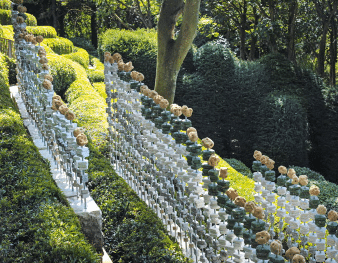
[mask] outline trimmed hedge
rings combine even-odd
[[[98,53],[94,46],[92,45],[90,41],[83,37],[76,37],[74,38],[70,38],[74,45],[75,46],[85,49],[91,56],[98,57]]]
[[[104,64],[98,59],[94,57],[92,59],[94,69],[89,68],[87,71],[87,74],[89,79],[91,83],[100,82],[104,82]]]
[[[60,55],[69,54],[73,52],[74,45],[73,44],[71,41],[65,38],[59,37],[55,38],[50,38],[44,39],[43,43],[49,47],[56,53]]]
[[[145,80],[143,82],[151,88],[154,87],[155,82],[156,70],[157,46],[157,34],[155,30],[150,30],[140,29],[133,31],[114,29],[109,29],[99,37],[99,55],[102,61],[104,52],[109,51],[107,52],[115,53],[117,52],[121,54],[124,62],[132,61],[135,70],[140,72],[145,75]]]
[[[11,10],[11,1],[9,0],[0,0],[0,9],[9,10]]]
[[[53,77],[53,84],[55,92],[61,96],[63,98],[64,98],[64,94],[71,84],[75,81],[76,77],[76,73],[75,69],[71,66],[71,63],[69,59],[63,58],[62,59],[58,56],[54,54],[49,54],[48,52],[47,57],[49,61],[49,65],[51,70],[51,74]]]
[[[7,39],[14,40],[14,35],[13,26],[11,25],[5,25],[1,26],[0,24],[0,37],[3,38]]]
[[[18,112],[10,98],[5,58],[0,53],[0,89],[1,93],[0,102],[0,160],[1,164],[0,177],[0,261],[5,263],[12,262],[100,262],[100,258],[92,246],[88,244],[81,230],[80,222],[70,207],[67,206],[67,200],[55,183],[50,172],[50,165],[41,155],[29,137]]]
[[[44,37],[45,38],[57,38],[57,33],[54,27],[50,26],[27,26],[26,28],[27,32],[36,36],[40,35]]]
[[[215,141],[215,151],[225,158],[234,158],[241,161],[249,167],[252,163],[252,154],[255,150],[259,150],[274,159],[277,164],[303,166],[322,172],[319,168],[324,166],[325,158],[329,153],[327,148],[325,152],[320,147],[324,141],[324,121],[326,117],[324,100],[321,91],[320,81],[311,72],[295,66],[280,54],[271,54],[256,62],[244,62],[237,59],[225,43],[221,40],[206,43],[193,54],[193,67],[181,74],[177,85],[175,103],[192,107],[194,111],[191,119],[201,138],[210,137]],[[333,142],[338,136],[331,136]],[[338,130],[332,128],[330,132]],[[337,122],[332,121],[332,126]]]
[[[73,51],[74,52],[69,54],[63,55],[63,56],[74,61],[78,63],[86,69],[88,69],[89,63],[89,56],[88,52],[84,49],[76,47],[74,47]]]
[[[0,24],[3,25],[12,25],[11,18],[11,10],[8,10],[0,9]],[[26,18],[25,23],[26,21],[27,26],[37,26],[37,22],[36,18],[32,14],[26,13],[25,12]]]
[[[233,169],[245,176],[252,179],[253,177],[253,175],[251,171],[245,164],[238,160],[233,158],[231,159],[224,159]]]
[[[105,99],[107,98],[106,90],[105,87],[105,83],[103,82],[95,82],[97,83],[93,83],[93,85],[96,90],[100,95],[102,97]]]

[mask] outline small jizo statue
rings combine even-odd
[[[256,234],[255,242],[259,243],[256,249],[256,257],[262,260],[266,260],[269,258],[270,250],[270,246],[266,244],[269,240],[270,238],[270,234],[266,231],[262,231],[257,233]]]

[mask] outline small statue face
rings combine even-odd
[[[199,139],[198,138],[197,132],[190,132],[188,135],[190,141],[195,142]]]
[[[214,144],[214,143],[210,138],[206,137],[207,138],[202,139],[202,145],[208,149],[209,149],[213,148]]]
[[[259,219],[263,219],[265,216],[265,215],[264,211],[262,207],[255,207],[255,208],[252,214],[254,214],[252,215]]]
[[[248,201],[250,202],[246,202],[244,207],[246,212],[252,213],[251,212],[253,211],[256,206],[254,202],[252,201]]]
[[[233,189],[234,188],[229,188],[226,192],[227,196],[232,200],[235,200],[238,195],[237,190]]]
[[[257,233],[256,232],[256,236],[255,241],[259,244],[261,245],[266,243],[268,242],[270,238],[270,234],[266,231],[262,231]]]
[[[220,158],[216,155],[212,154],[214,155],[211,155],[208,161],[208,164],[211,166],[216,167],[218,164],[220,160]],[[191,134],[190,132],[189,136]],[[191,138],[190,140],[192,141]]]
[[[270,248],[271,252],[277,255],[279,255],[282,249],[282,244],[280,240],[275,240],[270,244]]]
[[[238,196],[237,198],[236,196],[235,203],[235,204],[241,207],[244,207],[246,203],[246,199],[244,197]]]
[[[328,219],[331,221],[337,221],[338,219],[338,213],[336,211],[332,210],[328,213]]]
[[[299,182],[302,186],[306,186],[308,183],[308,179],[306,175],[300,175],[299,178]]]
[[[262,156],[262,153],[259,151],[255,150],[254,153],[253,157],[258,161],[259,161]]]
[[[299,254],[300,254],[300,250],[296,247],[292,247],[288,249],[285,254],[285,257],[290,260],[293,259],[294,255]]]

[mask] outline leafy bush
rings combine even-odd
[[[74,61],[78,63],[86,69],[88,69],[89,63],[89,56],[88,52],[84,49],[76,47],[74,47],[73,51],[74,52],[69,54],[63,55],[63,56]]]
[[[105,83],[103,82],[95,82],[97,83],[93,83],[93,85],[96,90],[100,95],[100,96],[104,98],[104,99],[108,97],[107,96],[105,88]]]
[[[27,32],[36,36],[40,35],[44,37],[45,38],[57,38],[57,33],[54,27],[50,26],[27,26],[26,28]]]
[[[156,72],[157,44],[157,39],[156,32],[152,30],[139,29],[135,31],[122,30],[116,29],[110,29],[100,36],[99,41],[99,55],[102,60],[103,54],[107,51],[113,53],[117,52],[121,54],[124,62],[132,61],[135,70],[140,72],[144,74],[145,78],[144,83],[150,87],[154,87]]]
[[[5,26],[0,26],[0,37],[3,38],[7,39],[14,40],[14,35],[13,26],[11,25],[5,25],[7,26],[3,25]]]
[[[322,181],[326,179],[320,174],[314,171],[309,168],[305,167],[294,166],[290,166],[290,168],[293,168],[298,176],[301,175],[307,175],[308,179],[316,181]]]
[[[0,0],[0,9],[11,10],[11,1],[9,0]]]
[[[101,70],[89,69],[87,72],[89,80],[90,80],[90,82],[94,84],[94,83],[99,82],[103,82],[105,77],[104,76],[104,72]]]
[[[5,263],[12,262],[99,262],[99,257],[92,246],[88,244],[84,236],[81,232],[80,222],[70,207],[67,207],[67,200],[55,183],[51,175],[49,163],[41,155],[29,137],[18,112],[15,108],[9,93],[6,58],[0,54],[0,160],[1,164],[0,179],[0,248],[0,261]]]
[[[64,94],[71,84],[75,81],[76,77],[76,73],[75,69],[71,66],[71,64],[70,60],[65,58],[61,59],[60,58],[59,56],[51,54],[47,54],[47,57],[49,61],[48,65],[49,64],[53,78],[53,84],[55,92],[61,96],[63,98],[64,98]]]
[[[90,95],[94,97],[95,96],[99,96],[99,94],[96,94],[96,89],[94,89],[88,80],[82,79],[78,79],[74,81],[67,90],[65,94],[67,100],[70,104],[79,97],[81,96]]]
[[[15,84],[17,83],[16,74],[16,59],[12,58],[9,58],[7,55],[6,57],[6,61],[8,66],[9,72],[8,71],[9,84]]]
[[[251,171],[245,164],[240,161],[236,159],[224,159],[232,168],[243,175],[249,177],[247,178],[252,178],[253,176]]]
[[[73,43],[69,40],[65,38],[59,37],[55,38],[50,38],[44,39],[43,43],[49,47],[56,53],[60,55],[67,54],[69,54],[73,52],[73,47],[74,49]]]
[[[70,38],[74,45],[75,46],[85,49],[91,56],[98,57],[98,53],[94,46],[93,46],[89,40],[83,37],[76,37],[74,38]]]
[[[89,170],[88,170],[90,178],[89,188],[93,197],[98,204],[102,211],[104,220],[103,225],[103,230],[105,238],[105,248],[113,261],[130,262],[189,262],[183,256],[178,245],[172,242],[166,234],[166,230],[161,222],[152,210],[146,206],[146,204],[140,200],[136,194],[123,179],[116,174],[111,168],[109,160],[104,157],[97,149],[90,145]]]
[[[12,25],[11,16],[11,10],[8,10],[0,9],[0,24],[3,25]],[[32,14],[26,13],[25,12],[26,17],[25,21],[27,26],[37,26],[37,22],[36,18]]]

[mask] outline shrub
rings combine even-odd
[[[27,32],[36,36],[40,35],[44,37],[45,38],[57,38],[57,33],[54,27],[50,26],[27,26],[26,28]]]
[[[72,102],[81,96],[89,95],[94,97],[95,96],[99,96],[99,95],[96,91],[96,89],[94,89],[88,80],[80,79],[78,79],[74,81],[67,90],[65,94],[66,98],[68,103],[72,104]]]
[[[103,82],[105,77],[104,76],[104,72],[101,70],[90,69],[87,71],[88,77],[91,83],[99,82]]]
[[[0,0],[0,9],[9,10],[11,10],[11,1],[9,0]]]
[[[0,26],[0,37],[3,38],[7,39],[14,40],[14,35],[13,26],[11,25],[4,26],[6,25],[2,26]]]
[[[99,262],[99,257],[92,246],[88,244],[84,236],[81,232],[80,222],[71,208],[67,206],[67,200],[55,183],[50,172],[50,164],[40,154],[27,133],[19,113],[15,108],[9,94],[6,58],[0,54],[0,156],[1,167],[0,188],[0,216],[1,220],[0,243],[0,261],[5,263],[12,262]]]
[[[89,63],[89,55],[87,51],[81,48],[75,47],[74,46],[73,53],[68,54],[64,55],[63,56],[72,60],[78,63],[86,69],[88,69]]]
[[[103,57],[103,53],[106,51],[113,53],[117,52],[121,54],[124,62],[132,61],[135,70],[140,72],[144,74],[145,78],[144,83],[150,87],[154,87],[156,72],[157,44],[156,32],[152,30],[139,29],[135,31],[122,30],[116,29],[110,29],[100,36],[99,41],[99,53],[101,60]]]
[[[63,98],[64,98],[64,94],[71,84],[75,81],[76,77],[76,73],[75,69],[71,66],[71,62],[69,62],[70,60],[65,58],[61,59],[60,58],[59,56],[51,54],[47,54],[47,57],[49,61],[49,64],[53,78],[53,84],[55,92],[61,96]]]
[[[3,25],[12,25],[11,16],[11,10],[8,10],[0,9],[0,24]],[[37,22],[36,17],[31,14],[27,13],[23,14],[26,16],[25,19],[26,25],[29,26],[37,26]]]
[[[77,37],[73,38],[70,38],[74,45],[75,46],[85,49],[91,56],[98,57],[98,54],[96,49],[91,43],[89,40],[83,37]]]
[[[97,83],[93,83],[93,85],[96,90],[100,95],[100,96],[104,98],[104,99],[108,97],[107,96],[105,88],[105,83],[103,82],[95,82]]]
[[[12,58],[10,58],[7,56],[6,55],[6,59],[8,67],[9,73],[8,71],[9,84],[15,84],[17,83],[16,74],[16,59]]]
[[[59,37],[55,38],[50,38],[44,39],[43,43],[49,47],[56,53],[60,55],[67,54],[69,54],[73,52],[73,47],[74,49],[73,43],[69,40],[65,38]]]
[[[232,168],[243,175],[248,177],[252,179],[253,176],[251,171],[245,164],[238,160],[234,159],[224,159]]]

